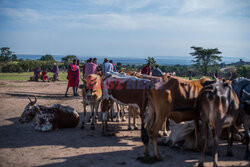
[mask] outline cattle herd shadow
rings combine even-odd
[[[119,142],[119,140],[127,138],[128,139],[132,139],[132,138],[125,136],[119,138],[115,135],[110,137],[108,136],[104,136],[101,132],[100,122],[97,126],[95,124],[96,130],[90,130],[91,125],[87,124],[85,129],[80,129],[80,126],[75,128],[65,129],[59,129],[52,131],[48,132],[44,132],[36,131],[33,126],[32,123],[28,124],[20,124],[18,121],[18,117],[14,118],[6,119],[14,124],[0,126],[1,137],[0,148],[11,148],[28,147],[32,146],[53,145],[62,145],[65,147],[79,148],[80,147],[90,147],[113,146],[130,146]],[[118,132],[121,127],[119,126],[110,125],[109,127],[114,133]],[[90,138],[94,139],[86,143],[84,140],[87,138],[90,139]],[[109,138],[107,140],[102,138]],[[135,138],[134,138],[136,140],[140,140]]]
[[[18,98],[24,98],[33,97],[34,95],[38,98],[46,99],[51,100],[56,100],[54,99],[61,100],[65,100],[80,99],[83,97],[79,96],[70,96],[70,95],[66,97],[65,96],[64,94],[58,94],[48,93],[32,92],[15,92],[11,93],[0,93],[0,94],[13,97]]]
[[[50,158],[47,164],[39,166],[46,167],[77,166],[149,166],[141,162],[138,157],[143,156],[143,145],[130,144],[128,143],[140,141],[140,137],[120,135],[108,136],[103,136],[101,133],[100,123],[96,126],[96,130],[90,130],[90,126],[88,123],[83,131],[80,126],[70,129],[63,129],[47,132],[41,132],[35,131],[33,126],[30,124],[26,124],[20,125],[18,121],[18,117],[8,119],[12,124],[0,126],[1,139],[0,148],[19,148],[37,146],[63,146],[62,151],[67,148],[72,148],[79,149],[85,147],[97,148],[100,147],[131,147],[131,149],[102,152],[86,153],[74,156],[65,156],[54,158]],[[167,146],[159,146],[163,161],[155,162],[150,165],[153,166],[160,166],[164,165],[172,166],[176,166],[176,163],[181,166],[193,166],[197,164],[200,157],[200,152],[185,151],[177,148],[171,148]],[[245,147],[240,144],[236,143],[233,149],[235,156],[233,159],[225,156],[226,152],[226,148],[225,144],[220,147],[221,153],[220,160],[225,161],[231,161],[242,160],[242,153]],[[120,124],[115,124],[109,125],[109,128],[117,134],[121,131],[127,131],[121,126],[127,126],[125,122]],[[212,156],[206,156],[206,161],[212,162]],[[235,147],[243,147],[240,149],[234,150]],[[129,140],[130,142],[121,142],[124,140]],[[58,162],[52,162],[56,160],[61,160]]]

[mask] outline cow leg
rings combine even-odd
[[[95,107],[96,116],[95,117],[95,121],[98,122],[98,112],[100,101],[98,101]]]
[[[99,122],[98,121],[98,110],[100,102],[97,102],[96,106],[95,104],[95,114],[96,112],[95,119],[95,123]]]
[[[134,130],[138,130],[138,128],[136,124],[136,114],[134,112],[133,117],[133,122]]]
[[[141,137],[143,144],[144,142],[144,147],[145,149],[144,154],[145,156],[149,156],[149,146],[148,148],[149,139],[147,131],[144,126],[144,120],[142,116],[141,118]]]
[[[162,126],[163,136],[167,136],[167,132],[166,128],[167,124],[167,120],[166,118]]]
[[[91,108],[91,115],[92,119],[91,124],[91,130],[94,130],[95,128],[94,123],[95,125],[95,117],[94,106],[92,103]]]
[[[133,129],[131,127],[131,110],[129,110],[128,113],[128,130],[129,130]]]
[[[201,159],[199,163],[198,167],[203,167],[204,165],[204,158],[207,145],[208,130],[208,126],[207,122],[203,121],[202,122],[202,129],[201,134],[202,132],[202,137],[201,152]]]
[[[87,113],[86,108],[87,107],[86,102],[83,102],[84,113],[83,114],[83,119],[81,127],[81,129],[84,129],[86,120],[86,111]]]
[[[123,107],[119,107],[118,104],[119,103],[116,103],[117,107],[117,113],[116,118],[116,122],[120,122],[121,121],[120,116],[120,109]]]
[[[150,136],[152,137],[152,141],[154,152],[154,154],[157,159],[161,159],[159,152],[157,142],[158,144],[158,136],[160,129],[161,129],[166,117],[165,115],[166,115],[164,111],[163,111],[160,110],[155,112],[156,119],[154,120]]]
[[[195,143],[195,150],[197,150],[198,152],[199,148],[199,120],[194,120],[195,135],[196,140]]]
[[[106,128],[107,120],[106,111],[105,111],[103,112],[102,113],[102,131],[104,135],[106,132]]]
[[[213,157],[214,157],[213,167],[217,167],[218,165],[218,142],[220,134],[221,134],[222,126],[218,125],[220,126],[216,126],[215,124],[214,135],[213,134],[214,143]]]
[[[249,131],[247,118],[245,116],[244,120],[245,119],[243,123],[244,128],[245,130],[246,144],[246,149],[244,157],[245,160],[249,160]]]
[[[125,107],[123,107],[121,111],[122,113],[121,114],[122,118],[122,122],[125,122],[126,121],[125,114]]]
[[[234,130],[234,126],[233,125],[229,128],[228,129],[228,141],[227,152],[227,156],[228,156],[232,157],[233,155],[232,151],[233,141]]]

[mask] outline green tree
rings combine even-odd
[[[73,59],[77,59],[78,58],[74,55],[68,55],[64,57],[63,56],[62,61],[65,65],[66,64],[71,61],[72,63]]]
[[[243,77],[248,78],[250,77],[250,66],[244,65],[245,66],[241,66],[237,67],[237,73],[239,77]]]
[[[1,49],[0,62],[6,62],[11,61],[11,60],[12,50],[11,52],[9,47],[2,47]]]
[[[222,56],[219,56],[217,55],[223,53],[219,51],[218,48],[210,49],[205,49],[201,47],[197,47],[193,46],[190,48],[194,49],[194,52],[190,53],[193,57],[194,55],[194,60],[193,60],[195,67],[203,73],[203,75],[207,75],[209,71],[210,70],[218,64],[218,62],[222,61]]]
[[[117,62],[117,69],[118,71],[121,70],[122,66],[122,63],[121,62]]]
[[[147,57],[149,58],[145,59],[148,65],[149,62],[151,64],[149,65],[153,68],[157,65],[155,60],[154,57]]]
[[[55,60],[52,55],[48,54],[46,54],[46,55],[41,57],[40,60],[45,61],[55,61]]]
[[[11,61],[17,61],[17,57],[16,54],[12,54],[11,59]]]

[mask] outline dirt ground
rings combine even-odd
[[[17,167],[28,166],[59,167],[63,166],[67,167],[80,166],[84,167],[95,166],[129,166],[171,166],[175,167],[184,166],[197,166],[200,156],[199,152],[186,151],[175,148],[171,148],[166,146],[159,146],[163,161],[157,162],[153,164],[145,164],[136,159],[143,155],[143,145],[140,139],[140,131],[127,131],[127,122],[118,123],[114,122],[108,127],[116,134],[112,136],[104,136],[101,134],[100,121],[94,130],[90,130],[89,123],[84,130],[80,129],[80,125],[72,129],[62,129],[49,132],[41,132],[35,131],[33,124],[19,124],[18,119],[29,101],[26,97],[36,95],[38,98],[38,104],[49,106],[58,103],[65,105],[69,105],[75,108],[79,113],[82,119],[83,110],[81,97],[72,97],[72,90],[68,93],[71,95],[67,98],[64,97],[66,82],[49,83],[39,82],[30,82],[0,81],[0,166],[19,166]],[[225,145],[226,141],[223,141],[220,148],[219,166],[250,166],[248,161],[244,161],[243,158],[245,147],[239,143],[234,143],[233,151],[235,157],[226,157],[226,149]],[[212,157],[207,154],[205,166],[212,166]],[[151,153],[152,156],[152,148]]]

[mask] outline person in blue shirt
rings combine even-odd
[[[113,65],[110,63],[109,62],[107,58],[105,58],[104,61],[102,68],[102,74],[104,75],[108,72],[113,72]]]
[[[152,76],[162,76],[163,74],[163,73],[159,67],[160,66],[156,65],[152,72]]]

